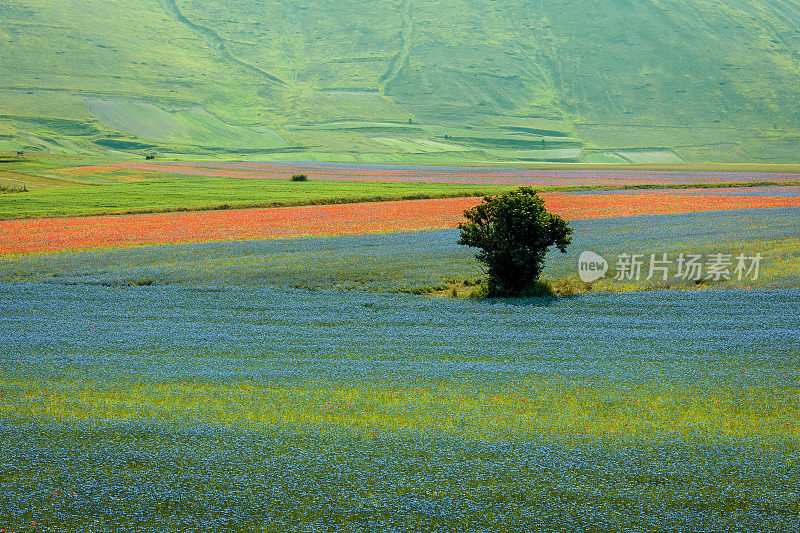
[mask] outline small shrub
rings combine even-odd
[[[0,185],[0,194],[15,193],[20,193],[29,192],[25,184],[22,188],[21,188],[9,186],[4,186]]]
[[[294,174],[290,179],[290,181],[295,182],[303,182],[308,181],[308,179],[307,175],[303,174]]]

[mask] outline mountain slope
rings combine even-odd
[[[0,6],[0,149],[44,148],[56,151],[121,150],[208,154],[257,153],[274,157],[361,160],[499,161],[552,160],[626,161],[644,160],[797,161],[800,150],[800,6],[790,1],[628,0],[318,0],[140,0],[66,2],[53,0],[6,0]]]

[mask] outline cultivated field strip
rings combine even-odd
[[[97,531],[198,530],[234,528],[247,531],[334,529],[459,530],[502,526],[517,530],[608,529],[727,529],[791,531],[800,516],[798,456],[798,290],[601,294],[549,302],[444,300],[398,295],[238,287],[204,290],[179,285],[114,287],[2,283],[0,287],[4,341],[0,347],[0,438],[0,466],[6,490],[0,492],[0,528],[70,530],[92,525]]]
[[[582,186],[665,185],[673,184],[798,181],[797,173],[768,171],[686,171],[597,169],[591,170],[566,169],[562,170],[530,169],[506,167],[464,167],[442,166],[295,162],[215,162],[145,163],[131,162],[114,165],[146,172],[163,172],[202,176],[233,177],[257,179],[266,178],[284,179],[292,174],[304,173],[313,178],[335,180],[397,181],[453,183],[484,185],[496,184],[521,186],[525,185],[545,187]]]
[[[357,234],[455,228],[463,219],[463,211],[481,202],[477,197],[415,200],[273,208],[224,210],[109,216],[8,220],[0,221],[0,254],[4,254],[97,248],[109,248],[154,244]],[[787,189],[787,195],[776,194],[772,188],[755,188],[748,194],[742,194],[740,189],[720,189],[713,193],[706,191],[694,194],[686,191],[654,190],[618,192],[603,194],[559,193],[542,193],[547,208],[568,219],[602,218],[761,208],[783,208],[800,206],[800,197],[794,188]]]

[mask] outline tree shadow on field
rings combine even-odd
[[[537,307],[551,307],[564,297],[570,298],[575,296],[572,295],[568,296],[558,295],[553,289],[549,283],[539,280],[534,283],[529,289],[522,293],[495,294],[486,296],[485,301],[493,303],[501,303],[514,306]]]

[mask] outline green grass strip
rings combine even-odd
[[[488,185],[375,181],[313,180],[306,182],[294,182],[279,180],[253,180],[213,177],[204,178],[182,176],[172,178],[92,186],[72,187],[0,195],[0,220],[27,218],[64,217],[95,215],[153,213],[163,212],[317,205],[493,195],[513,189],[514,185]],[[800,181],[759,181],[749,182],[565,186],[537,187],[540,192],[570,192],[591,191],[687,189],[798,186]]]

